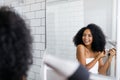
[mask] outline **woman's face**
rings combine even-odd
[[[92,34],[91,33],[90,29],[86,29],[83,33],[82,38],[82,42],[83,40],[84,45],[88,46],[92,44],[93,38]]]

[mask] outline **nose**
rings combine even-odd
[[[87,36],[86,34],[85,39],[88,39],[88,35]]]

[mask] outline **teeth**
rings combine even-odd
[[[86,43],[90,41],[85,41]]]
[[[86,43],[86,44],[90,42],[88,41],[83,42]]]

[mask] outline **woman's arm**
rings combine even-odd
[[[86,63],[86,54],[85,56],[86,53],[84,45],[78,45],[77,48],[77,58],[80,63],[85,66],[88,70],[92,68],[97,62],[101,57],[99,56],[97,56],[94,60],[87,64]]]
[[[99,62],[100,66],[98,70],[99,73],[105,75],[106,75],[106,73],[109,67],[112,60],[112,57],[114,56],[109,56],[106,62],[105,63],[104,65],[103,62],[102,57]]]
[[[113,57],[116,53],[117,52],[113,49],[110,49],[109,52],[110,54],[106,62],[105,63],[104,65],[102,59],[102,57],[99,61],[99,70],[98,70],[100,74],[106,75],[106,73],[109,67]]]

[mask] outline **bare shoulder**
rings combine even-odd
[[[85,49],[85,46],[82,44],[80,44],[76,47],[79,49]]]
[[[80,43],[77,47],[77,52],[76,56],[77,54],[77,59],[81,61],[82,59],[83,61],[86,56],[85,46],[81,44]]]
[[[84,54],[86,49],[84,45],[81,44],[77,46],[77,52],[83,54]]]

